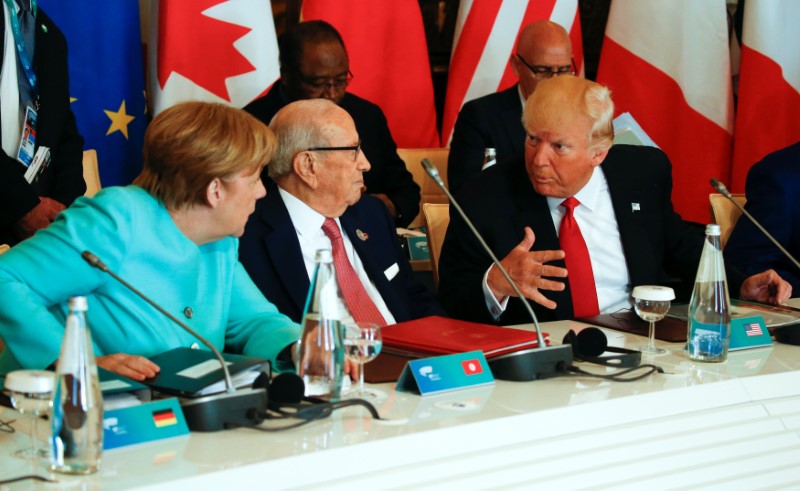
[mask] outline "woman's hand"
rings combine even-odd
[[[160,369],[157,365],[145,357],[120,353],[103,356],[97,358],[97,365],[105,369],[134,380],[141,381],[145,379],[154,377],[159,373]]]

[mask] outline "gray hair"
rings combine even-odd
[[[328,139],[324,134],[326,115],[332,109],[338,107],[331,101],[324,99],[312,99],[293,102],[278,111],[271,121],[269,126],[277,137],[277,149],[269,163],[268,168],[270,178],[275,179],[286,175],[292,172],[292,161],[298,153],[313,147],[324,146],[328,143]]]

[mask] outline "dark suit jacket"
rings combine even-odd
[[[673,210],[671,202],[672,182],[670,164],[665,154],[656,148],[619,145],[612,147],[601,167],[608,183],[632,285],[655,284],[678,287],[676,293],[685,300],[693,284],[704,240],[703,227],[683,221]],[[536,193],[529,179],[522,160],[502,162],[483,172],[481,180],[468,183],[458,197],[462,206],[497,257],[502,259],[524,238],[524,226],[530,226],[537,237],[531,250],[560,250],[558,237],[545,197]],[[459,215],[451,212],[451,220],[444,243],[441,257],[439,294],[444,306],[454,317],[481,322],[494,322],[486,307],[481,286],[483,276],[492,260],[481,248]],[[543,292],[558,304],[553,312],[530,301],[541,321],[568,319],[574,317],[568,279],[563,292]],[[520,300],[512,298],[498,322],[503,325],[531,322]],[[737,293],[741,277],[729,271],[729,282]],[[565,268],[563,260],[554,264]],[[638,211],[633,205],[638,202]]]
[[[74,116],[70,109],[66,41],[62,33],[45,14],[39,7],[36,21],[34,67],[38,78],[40,105],[37,122],[36,148],[47,145],[51,151],[51,161],[48,167],[40,173],[38,180],[30,186],[24,178],[25,167],[16,160],[15,155],[9,156],[0,151],[0,241],[12,241],[11,227],[25,214],[37,205],[39,196],[47,196],[67,206],[85,192],[82,167],[83,140],[78,132]],[[4,25],[0,25],[0,34],[4,35]],[[0,65],[4,55],[0,51]]]
[[[495,93],[467,102],[462,108],[455,123],[448,161],[448,183],[451,191],[456,192],[469,180],[480,173],[483,162],[485,148],[495,148],[498,162],[524,153],[525,131],[521,122],[522,110],[518,86],[515,85],[509,89]]]
[[[746,183],[746,192],[747,202],[744,208],[751,214],[796,258],[800,253],[800,141],[790,146],[769,155],[753,166],[748,173]],[[724,251],[727,260],[749,274],[754,274],[770,268],[775,269],[780,276],[792,284],[795,294],[800,292],[800,272],[763,233],[759,231],[751,221],[743,217],[737,222]]]
[[[396,207],[397,215],[395,221],[398,226],[407,226],[419,213],[420,189],[397,152],[397,146],[392,137],[385,115],[377,105],[347,92],[339,105],[352,116],[362,144],[362,150],[372,167],[364,176],[367,192],[373,194],[386,194]],[[278,111],[290,102],[281,84],[278,80],[266,95],[243,108],[267,124]]]
[[[301,321],[310,283],[301,252],[299,241],[289,214],[275,184],[266,178],[267,196],[257,203],[256,210],[250,218],[243,236],[240,240],[239,258],[255,283],[264,294],[281,312],[297,322]],[[414,279],[409,262],[400,246],[392,221],[385,207],[377,198],[365,195],[354,205],[350,206],[340,218],[342,228],[350,239],[362,262],[367,273],[397,322],[405,321],[431,315],[446,315],[436,298]],[[384,272],[396,263],[400,271],[389,281]],[[366,241],[359,240],[356,233],[357,228],[369,236]]]

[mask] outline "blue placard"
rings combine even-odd
[[[731,318],[731,326],[729,347],[729,351],[741,350],[742,349],[769,346],[773,344],[770,334],[765,324],[763,317],[759,316],[754,316],[735,318]]]
[[[108,450],[129,445],[159,440],[188,434],[189,430],[177,398],[168,398],[128,407],[106,411],[103,418],[104,438],[104,450]]]
[[[469,352],[412,360],[407,363],[397,383],[397,389],[427,395],[471,387],[493,384],[494,378],[482,351],[478,350]]]

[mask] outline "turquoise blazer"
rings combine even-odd
[[[50,365],[58,358],[64,330],[68,298],[78,295],[87,296],[89,310],[87,316],[97,356],[119,353],[150,356],[175,348],[195,346],[198,341],[105,273],[88,265],[80,256],[85,249],[93,252],[113,271],[212,342],[220,350],[267,358],[273,361],[282,350],[299,338],[300,328],[265,299],[238,261],[238,239],[230,237],[198,247],[179,231],[163,204],[138,186],[106,188],[93,198],[80,198],[48,227],[0,256],[0,335],[7,345],[0,358],[0,374],[20,367],[41,369]]]

